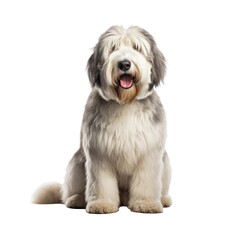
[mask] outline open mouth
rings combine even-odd
[[[128,89],[132,87],[134,78],[132,75],[128,74],[122,74],[120,77],[119,82],[120,86],[125,89]]]

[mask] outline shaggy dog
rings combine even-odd
[[[75,154],[68,165],[64,184],[52,183],[45,184],[38,188],[33,196],[33,203],[63,203],[70,208],[85,208],[88,213],[116,213],[121,205],[126,206],[134,212],[151,213],[159,213],[163,211],[163,207],[171,206],[171,199],[168,193],[170,184],[171,172],[168,156],[165,149],[166,133],[166,127],[165,112],[158,96],[154,89],[163,80],[165,72],[165,59],[163,55],[158,49],[152,36],[146,31],[138,27],[131,27],[127,29],[117,26],[113,26],[100,36],[99,40],[87,64],[89,79],[92,87],[92,91],[86,105],[82,123],[80,148]]]

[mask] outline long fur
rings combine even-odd
[[[61,195],[62,186],[61,184],[54,182],[51,182],[43,184],[39,187],[38,187],[32,197],[32,202],[38,204],[49,204],[58,203],[62,203],[61,199],[62,193]]]
[[[109,213],[118,211],[120,205],[128,206],[132,211],[156,213],[162,212],[162,207],[167,207],[171,205],[171,198],[168,193],[171,177],[171,169],[168,156],[165,149],[166,135],[166,123],[165,112],[158,96],[153,88],[163,81],[165,70],[165,59],[163,55],[158,49],[153,37],[146,31],[138,27],[131,27],[125,30],[123,27],[113,26],[100,36],[99,40],[88,62],[88,73],[90,82],[93,88],[86,105],[82,123],[80,148],[74,155],[67,168],[64,184],[48,184],[39,188],[34,195],[33,203],[64,203],[67,207],[76,208],[85,208],[90,213]],[[132,88],[124,89],[118,84],[122,74],[128,74],[134,79]],[[126,59],[131,62],[131,68],[125,72],[118,68],[118,62]]]

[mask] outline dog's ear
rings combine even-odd
[[[157,47],[155,41],[153,45],[152,43],[152,67],[151,78],[151,82],[153,86],[158,86],[160,83],[161,81],[162,83],[165,75],[166,69],[166,62],[165,58],[162,53],[161,53]]]
[[[90,57],[87,64],[87,68],[89,80],[90,82],[92,87],[94,87],[96,85],[100,87],[101,85],[100,74],[100,70],[98,64],[99,64],[97,46],[95,46],[93,54]]]
[[[155,86],[157,86],[161,83],[159,82],[163,82],[164,77],[166,70],[166,62],[165,58],[162,53],[161,53],[157,47],[156,43],[152,35],[145,30],[144,29],[140,29],[140,30],[144,37],[149,43],[151,48],[150,59],[151,57],[152,67],[151,78],[151,82],[149,86],[149,90],[150,90]]]

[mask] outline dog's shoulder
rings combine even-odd
[[[151,119],[155,125],[156,124],[161,123],[165,121],[165,112],[163,106],[157,93],[155,92],[157,91],[153,91],[151,95],[150,95],[146,98],[138,101],[141,105],[142,109],[143,109],[148,112],[151,117]]]

